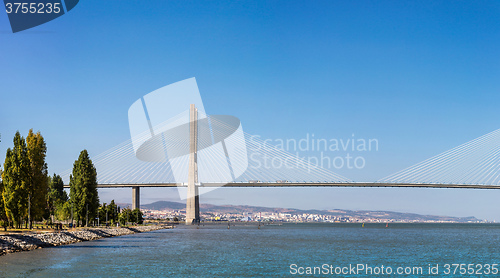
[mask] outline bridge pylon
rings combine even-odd
[[[189,147],[190,151],[189,156],[188,183],[187,193],[186,216],[186,224],[189,225],[200,223],[199,208],[198,176],[197,151],[198,139],[198,111],[194,104],[190,104],[190,109],[189,140]]]
[[[139,208],[140,210],[140,187],[138,186],[133,186],[132,189],[132,210]]]

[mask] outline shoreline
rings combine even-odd
[[[10,234],[0,235],[0,256],[15,252],[30,251],[36,249],[70,244],[78,242],[88,241],[111,237],[146,232],[164,229],[170,229],[174,226],[166,225],[152,225],[150,226],[116,227],[98,228],[88,228],[73,230],[65,230],[57,232],[35,233]]]

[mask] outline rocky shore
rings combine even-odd
[[[103,238],[151,231],[155,230],[172,228],[172,226],[156,225],[150,226],[139,226],[129,227],[107,228],[94,228],[70,230],[65,230],[57,232],[35,233],[14,234],[0,235],[0,256],[8,253],[33,250],[34,249],[63,245],[78,242],[94,240]]]

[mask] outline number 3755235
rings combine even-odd
[[[6,3],[6,11],[8,14],[13,13],[22,13],[27,14],[29,13],[34,14],[39,13],[37,14],[44,13],[59,13],[62,11],[61,7],[61,3]]]

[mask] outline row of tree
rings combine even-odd
[[[4,209],[0,216],[4,222],[7,220],[13,223],[17,228],[21,227],[22,222],[29,224],[35,219],[41,219],[47,217],[46,210],[46,197],[48,190],[48,177],[47,166],[45,159],[47,149],[43,138],[39,132],[35,134],[31,129],[26,139],[17,132],[14,138],[14,147],[7,150],[2,177],[2,184],[1,188],[3,205]]]
[[[31,227],[33,221],[47,220],[52,222],[53,218],[60,220],[74,219],[77,226],[83,225],[87,226],[97,217],[103,220],[107,219],[112,223],[123,222],[119,219],[125,219],[129,222],[142,222],[142,215],[139,210],[132,212],[124,211],[120,214],[120,210],[113,201],[108,205],[104,204],[100,207],[97,186],[97,172],[86,150],[81,151],[78,159],[74,162],[69,184],[70,188],[69,197],[64,189],[64,183],[61,177],[54,174],[51,178],[48,174],[48,167],[45,161],[47,149],[43,136],[39,132],[35,133],[31,129],[25,139],[18,131],[13,139],[14,147],[7,150],[3,172],[0,168],[0,227],[13,226],[20,229],[23,224]]]
[[[121,225],[125,225],[128,223],[132,222],[138,224],[142,224],[143,222],[143,215],[139,208],[134,208],[136,209],[132,210],[130,208],[127,208],[123,209],[119,215],[119,216],[118,220]]]

